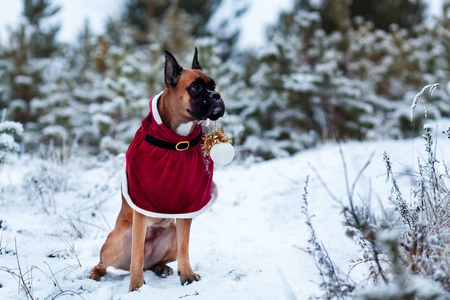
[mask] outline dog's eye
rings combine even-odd
[[[191,90],[194,92],[200,92],[202,89],[203,88],[199,85],[195,83],[195,85],[194,83],[191,87]]]

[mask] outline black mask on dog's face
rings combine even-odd
[[[185,103],[187,113],[196,120],[203,120],[207,119],[216,120],[224,115],[225,111],[225,105],[221,96],[215,89],[215,82],[203,71],[198,61],[198,52],[196,47],[191,70],[184,70],[170,53],[166,52],[165,78],[166,86],[179,89],[184,88],[189,97],[180,97],[183,99],[189,98],[189,103]]]
[[[190,113],[195,117],[202,119],[207,119],[216,120],[224,115],[225,110],[225,106],[220,94],[215,91],[215,83],[213,79],[209,78],[208,79],[200,77],[192,82],[190,86],[186,88],[187,91],[191,97],[191,106],[192,110]]]

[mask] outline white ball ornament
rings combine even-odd
[[[235,155],[235,151],[233,146],[229,143],[220,143],[212,146],[210,153],[211,158],[215,164],[222,165],[226,165],[230,163],[233,159]]]

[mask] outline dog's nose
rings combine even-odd
[[[215,100],[219,100],[221,97],[221,96],[218,92],[212,91],[211,93],[210,91],[209,97]]]

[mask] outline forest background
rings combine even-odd
[[[286,156],[334,138],[364,140],[413,137],[420,130],[424,117],[435,118],[449,115],[449,102],[442,100],[449,94],[447,89],[439,89],[423,103],[427,110],[417,113],[414,124],[409,121],[411,99],[425,85],[431,83],[445,83],[448,78],[450,37],[449,2],[444,0],[440,16],[427,17],[425,1],[361,1],[329,0],[318,3],[307,0],[295,0],[289,10],[281,12],[278,21],[267,29],[268,44],[257,49],[237,47],[240,30],[231,25],[245,13],[246,5],[237,5],[230,11],[235,12],[212,31],[208,23],[221,6],[221,0],[173,1],[125,1],[119,18],[109,18],[102,34],[93,34],[88,23],[80,30],[77,43],[59,42],[60,24],[51,21],[61,9],[50,1],[24,0],[21,24],[10,30],[0,49],[0,109],[5,109],[4,119],[24,124],[24,135],[14,137],[22,146],[22,151],[35,151],[40,145],[52,143],[58,146],[75,141],[89,153],[96,154],[104,151],[117,154],[125,151],[142,119],[146,116],[149,99],[163,89],[162,72],[164,62],[163,49],[169,49],[185,64],[190,61],[194,47],[199,48],[201,62],[216,81],[227,104],[227,115],[221,122],[234,140],[240,157],[272,158]]]

